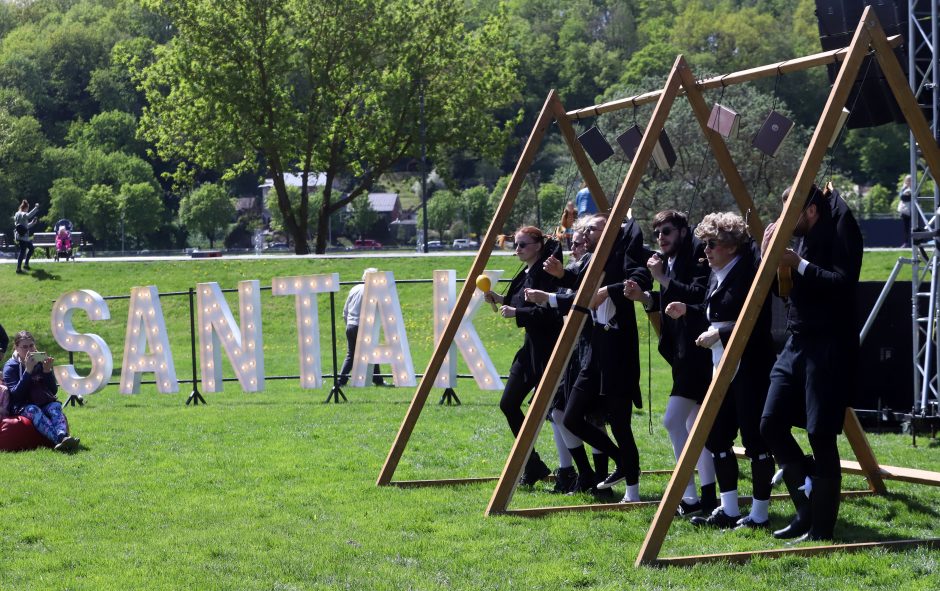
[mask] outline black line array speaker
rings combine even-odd
[[[885,301],[861,347],[858,368],[858,390],[853,404],[854,408],[866,410],[887,409],[909,413],[913,404],[913,379],[914,373],[911,306],[911,282],[896,282],[892,286]],[[860,330],[873,308],[885,284],[879,282],[860,282],[857,300],[857,316]]]
[[[822,49],[826,51],[848,47],[866,5],[872,5],[888,37],[899,34],[907,36],[907,0],[816,0],[816,14],[818,21]],[[846,124],[850,128],[860,128],[873,127],[892,122],[902,123],[904,119],[879,66],[873,56],[867,56],[859,69],[858,78],[854,84],[846,105],[851,113]],[[894,49],[901,67],[907,75],[907,52],[906,43]],[[827,65],[830,82],[834,82],[841,66],[841,62]]]

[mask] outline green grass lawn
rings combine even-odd
[[[264,393],[245,394],[230,382],[223,393],[206,395],[208,406],[185,407],[188,383],[175,395],[161,395],[147,385],[138,396],[122,396],[113,386],[88,398],[87,406],[68,410],[70,421],[85,448],[72,456],[46,450],[1,455],[0,589],[423,589],[763,589],[940,589],[940,551],[915,550],[752,561],[744,566],[702,565],[691,568],[633,568],[633,563],[656,509],[556,515],[539,519],[482,516],[494,484],[415,489],[375,486],[375,481],[415,389],[346,389],[349,404],[322,404],[328,389],[302,390],[296,380],[270,381]],[[266,286],[276,276],[339,271],[342,281],[355,281],[367,265],[393,270],[398,279],[428,278],[434,269],[468,270],[471,258],[415,258],[406,259],[276,259],[157,263],[37,263],[33,277],[15,276],[11,267],[0,266],[1,321],[9,333],[28,327],[54,353],[48,327],[51,301],[70,289],[91,288],[104,295],[128,295],[131,286],[153,284],[163,292],[183,290],[200,281],[217,281],[225,289],[242,279],[258,279]],[[437,406],[438,390],[433,391],[396,474],[396,479],[497,476],[513,443],[498,407],[498,392],[481,392],[465,379],[458,388],[463,406]],[[837,536],[851,542],[937,536],[940,489],[889,482],[889,496],[850,499],[843,504]],[[672,453],[661,420],[669,385],[665,367],[652,351],[653,405],[637,413],[634,423],[644,470],[672,467]],[[266,367],[269,374],[297,374],[293,300],[262,295]],[[776,548],[780,543],[755,532],[702,533],[677,520],[668,532],[663,556]],[[423,372],[432,349],[429,285],[401,285],[399,289],[416,369]],[[921,438],[914,448],[908,435],[870,435],[874,452],[884,464],[940,470],[937,441]],[[483,308],[476,324],[499,369],[505,371],[522,335]],[[188,302],[163,303],[179,377],[189,378]],[[127,302],[113,301],[111,322],[78,322],[79,328],[103,335],[120,366]],[[512,508],[591,502],[588,497],[556,498],[542,488],[516,491]],[[866,279],[886,278],[898,253],[867,254]],[[641,480],[642,497],[657,499],[668,480],[664,475]],[[325,369],[329,371],[327,300],[320,299]],[[537,447],[551,464],[554,453],[549,429],[543,429]],[[790,513],[786,503],[773,503],[770,514],[781,525]],[[489,267],[516,271],[514,260],[498,258]],[[861,478],[845,477],[845,488],[865,488]],[[347,285],[336,299],[340,309]]]

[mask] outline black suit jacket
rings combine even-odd
[[[708,328],[708,323],[703,314],[685,315],[675,320],[662,313],[659,352],[672,367],[673,381],[672,395],[679,395],[701,401],[704,397],[712,376],[712,364],[710,352],[696,345],[695,339]],[[690,229],[686,239],[680,247],[671,270],[666,264],[669,286],[651,294],[651,311],[663,312],[671,302],[680,302],[689,305],[699,305],[703,303],[707,292],[710,270],[704,258],[704,244],[693,236]]]
[[[710,274],[705,303],[688,308],[691,313],[703,315],[707,309],[707,321],[711,323],[737,321],[746,299],[760,263],[759,251],[756,245],[751,241],[739,249],[741,256],[719,287],[715,273]],[[761,308],[760,314],[746,345],[735,381],[750,382],[756,395],[766,396],[769,374],[775,358],[775,353],[771,331],[772,318],[771,314],[772,306],[769,296]],[[727,346],[734,327],[728,326],[718,330],[723,345]]]
[[[555,240],[547,240],[536,263],[527,272],[524,268],[512,280],[503,300],[505,304],[516,308],[515,321],[517,326],[526,329],[522,348],[518,351],[514,361],[514,371],[523,371],[528,378],[538,379],[544,370],[561,329],[562,319],[555,311],[526,302],[523,291],[528,288],[551,292],[558,290],[558,280],[544,271],[543,263],[551,255],[561,260],[562,256],[560,245]]]

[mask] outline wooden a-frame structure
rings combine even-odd
[[[799,216],[806,194],[818,170],[863,58],[872,50],[880,64],[932,171],[940,173],[940,151],[890,49],[901,39],[887,39],[872,10],[866,9],[849,47],[696,82],[682,56],[677,58],[664,89],[566,113],[554,92],[549,94],[496,212],[427,369],[378,478],[377,485],[415,486],[456,484],[489,480],[493,478],[466,478],[392,482],[393,475],[473,293],[474,279],[482,273],[496,240],[552,119],[557,123],[587,185],[601,209],[607,209],[607,201],[577,139],[570,121],[656,101],[657,105],[618,196],[583,283],[575,298],[575,306],[585,308],[602,279],[603,267],[676,96],[685,92],[730,188],[742,211],[755,209],[721,137],[707,128],[708,110],[700,91],[837,62],[844,61],[796,178],[787,204],[778,222],[778,230],[765,257],[699,415],[674,471],[637,561],[637,565],[658,562],[686,563],[709,559],[740,560],[755,554],[797,553],[802,554],[894,544],[909,545],[918,541],[799,548],[777,551],[663,559],[657,557],[673,515],[731,379],[735,367],[771,284],[774,272]],[[628,509],[648,505],[652,502],[517,510],[506,509],[546,414],[547,408],[586,317],[575,308],[568,317],[485,514],[537,515],[566,510]],[[868,494],[885,492],[884,478],[938,485],[940,474],[917,470],[879,466],[852,409],[847,410],[845,432],[859,463],[843,462],[843,470],[864,474],[870,484]],[[753,214],[749,220],[752,236],[762,236],[761,222]]]

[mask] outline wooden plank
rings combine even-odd
[[[498,206],[458,297],[440,340],[435,346],[434,352],[424,373],[375,484],[380,486],[389,484],[428,397],[433,384],[451,345],[476,287],[475,280],[484,271],[497,239],[508,216],[546,133],[553,119],[553,103],[559,99],[553,89],[548,95],[511,178]]]
[[[848,48],[841,48],[745,70],[698,81],[694,85],[702,91],[734,85],[774,76],[786,74],[843,61],[848,52]],[[657,101],[662,91],[657,90],[596,105],[580,108],[566,113],[570,118],[578,120],[598,116],[602,114],[640,106]],[[886,39],[889,47],[896,47],[903,43],[903,36],[897,35]]]
[[[500,514],[524,517],[539,517],[559,513],[586,512],[595,512],[611,510],[629,510],[653,506],[661,504],[661,500],[654,500],[625,503],[618,502],[563,506],[510,509],[505,510]],[[872,496],[876,494],[869,490],[853,491],[842,491],[841,499]],[[740,506],[750,505],[752,501],[752,496],[740,496],[738,500]],[[789,501],[789,494],[772,494],[770,500]]]
[[[638,555],[635,566],[652,563],[657,557],[685,487],[691,475],[691,468],[699,456],[742,353],[768,293],[784,251],[788,246],[814,178],[821,164],[831,138],[835,132],[838,119],[868,48],[868,43],[862,39],[862,27],[858,26],[854,35],[846,56],[799,169],[768,249],[763,258],[729,341],[678,462],[676,469]]]
[[[667,81],[664,93],[656,108],[616,199],[606,225],[576,295],[572,309],[566,318],[548,364],[529,407],[525,420],[517,437],[485,514],[490,515],[504,512],[509,504],[524,465],[537,438],[562,374],[570,357],[573,346],[585,321],[585,310],[599,286],[603,276],[603,268],[612,250],[620,228],[621,221],[625,218],[679,88],[680,80],[676,70],[685,63],[679,56]]]
[[[499,476],[492,476],[490,477],[476,477],[420,480],[402,480],[389,482],[388,485],[403,488],[411,488],[471,484],[487,482],[493,482],[498,480]],[[657,475],[672,474],[671,469],[642,470],[643,475]],[[545,482],[552,482],[556,479],[553,474],[544,479]]]
[[[416,480],[390,481],[387,485],[402,488],[413,488],[456,485],[473,484],[496,481],[499,477],[471,477],[467,478],[457,478],[424,480]]]
[[[880,494],[886,493],[887,491],[878,462],[856,415],[853,408],[846,408],[844,427],[844,432],[867,479],[871,490]]]
[[[930,538],[921,540],[914,539],[877,542],[871,542],[817,546],[800,546],[748,552],[738,552],[702,555],[659,558],[653,563],[658,566],[691,566],[696,564],[716,562],[744,563],[754,558],[779,558],[789,556],[813,556],[838,552],[856,552],[881,548],[899,551],[905,551],[920,547],[925,547],[935,549],[940,548],[940,538]]]
[[[878,20],[874,18],[869,24],[870,36],[870,42],[875,51],[875,56],[881,68],[895,98],[921,151],[923,157],[934,179],[940,179],[940,149],[927,121],[892,50],[890,39],[885,39],[884,32]]]

